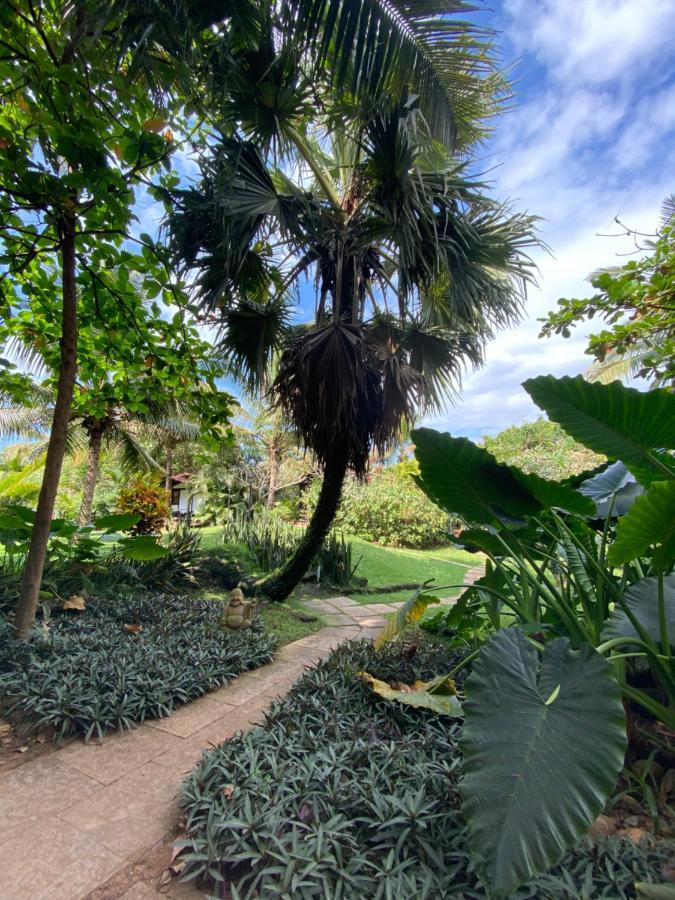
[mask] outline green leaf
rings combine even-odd
[[[614,787],[623,764],[626,742],[624,712],[619,688],[609,664],[588,645],[575,652],[564,637],[548,644],[541,658],[519,628],[498,631],[483,648],[465,685],[465,721],[461,743],[465,774],[460,784],[464,816],[468,825],[468,843],[477,872],[495,894],[508,895],[531,876],[555,864],[591,826]]]
[[[139,536],[135,537],[131,537],[120,540],[118,546],[121,553],[129,559],[137,561],[150,561],[164,557],[168,554],[168,550],[157,542],[157,539],[149,536]]]
[[[657,451],[675,448],[675,394],[665,389],[642,392],[627,387],[616,381],[607,385],[587,382],[582,376],[557,378],[550,375],[527,380],[522,384],[536,404],[558,423],[575,439],[589,448],[614,460],[622,460],[641,482],[648,485],[654,480],[675,476],[672,461]]]
[[[647,577],[630,586],[626,591],[624,597],[632,613],[656,644],[660,645],[661,641],[658,610],[658,579],[654,577]],[[618,638],[639,638],[638,634],[623,610],[617,605],[606,623],[602,633],[602,640],[606,641]],[[675,574],[671,574],[663,578],[666,618],[666,626],[670,645],[675,649]]]
[[[662,572],[675,558],[675,481],[653,483],[648,492],[636,498],[629,512],[618,520],[615,540],[609,548],[608,555],[609,562],[613,565],[619,565],[649,554],[651,548],[656,548],[654,558]]]
[[[108,533],[121,532],[128,530],[139,522],[141,518],[140,514],[132,513],[118,514],[103,516],[96,519],[93,524],[96,529],[104,531]]]
[[[636,497],[645,492],[644,488],[637,482],[627,468],[620,460],[609,466],[603,471],[583,481],[578,488],[579,492],[593,501],[596,505],[597,515],[603,517],[610,513],[614,516],[625,515],[632,505]]]
[[[671,884],[661,884],[657,885],[648,883],[638,882],[635,886],[638,898],[642,900],[675,900],[675,885]]]
[[[407,625],[419,622],[428,606],[440,602],[439,598],[432,595],[421,596],[418,590],[412,597],[393,613],[388,615],[386,623],[383,629],[374,641],[374,645],[378,650],[387,642],[393,639],[405,629]]]
[[[0,529],[9,530],[19,530],[29,531],[29,529],[23,521],[18,516],[6,514],[0,514]]]
[[[395,700],[406,705],[430,709],[437,713],[454,717],[462,716],[462,706],[456,695],[455,683],[448,676],[442,675],[429,682],[416,681],[411,685],[401,685],[395,686],[375,678],[367,672],[359,672],[358,676],[375,693],[387,700]]]
[[[549,482],[536,476],[523,473],[513,467],[499,464],[489,452],[464,438],[457,438],[428,429],[416,429],[411,435],[420,469],[420,476],[416,480],[429,497],[450,514],[458,514],[472,524],[495,525],[501,524],[505,516],[519,517],[536,514],[547,508],[559,507],[584,514],[594,512],[593,504],[574,490],[556,482]]]

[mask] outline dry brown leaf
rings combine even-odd
[[[618,832],[618,835],[626,838],[632,841],[634,844],[639,845],[643,840],[647,841],[651,841],[652,837],[649,832],[642,828],[636,827],[632,827],[630,828],[624,829]]]
[[[598,816],[589,830],[589,835],[596,839],[603,839],[608,837],[617,831],[616,825],[613,819],[605,815],[602,814]]]
[[[12,728],[11,724],[4,720],[0,719],[0,736],[3,736],[11,732]]]
[[[22,753],[22,754],[28,751],[29,747],[26,745],[20,747],[16,748],[15,752]]]
[[[84,611],[86,608],[86,600],[80,595],[73,595],[63,602],[63,610],[71,610]]]
[[[163,872],[160,878],[158,886],[163,887],[168,885],[173,881],[173,877],[169,868],[166,868]]]
[[[235,791],[234,786],[230,785],[226,785],[222,790],[223,796],[228,800],[232,799]]]
[[[132,623],[130,624],[125,624],[124,626],[125,630],[131,633],[138,633],[142,630],[142,626],[137,623]]]

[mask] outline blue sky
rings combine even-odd
[[[514,109],[496,121],[495,130],[477,163],[478,171],[489,171],[495,197],[513,202],[514,208],[541,216],[540,235],[552,252],[538,251],[533,255],[539,267],[538,287],[530,290],[523,323],[497,337],[488,347],[485,368],[466,377],[461,400],[448,412],[424,423],[475,439],[539,415],[520,385],[524,379],[537,374],[578,374],[591,362],[584,352],[588,329],[577,329],[572,338],[539,339],[540,319],[564,296],[585,296],[592,290],[586,279],[593,270],[621,262],[632,246],[626,238],[601,236],[620,232],[614,217],[639,230],[653,232],[662,200],[675,187],[675,0],[495,0],[493,7],[473,14],[476,22],[498,30],[503,60],[516,82]],[[141,230],[153,231],[160,209],[147,201],[140,204]],[[179,167],[188,175],[195,171],[187,160]]]
[[[629,240],[599,236],[618,232],[615,216],[636,229],[653,232],[662,199],[675,189],[675,0],[502,0],[492,11],[476,15],[476,20],[501,30],[502,56],[517,82],[516,108],[501,119],[483,154],[484,168],[490,168],[496,197],[512,200],[516,208],[541,216],[540,234],[553,253],[536,252],[540,285],[529,293],[526,319],[517,328],[502,334],[488,347],[486,368],[466,378],[461,401],[445,415],[428,422],[438,428],[475,438],[536,416],[538,412],[519,384],[529,376],[551,372],[557,375],[580,373],[590,361],[584,354],[586,331],[578,330],[571,339],[538,339],[538,318],[554,307],[559,296],[586,296],[591,290],[586,280],[591,271],[623,261],[617,254],[632,249]]]

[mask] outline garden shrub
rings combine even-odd
[[[159,534],[170,513],[166,490],[154,481],[147,478],[138,478],[127,487],[121,490],[117,499],[117,512],[122,513],[130,513],[140,515],[140,520],[130,531],[134,534]]]
[[[355,673],[365,669],[385,680],[427,680],[456,664],[457,657],[443,645],[392,643],[379,652],[363,641],[343,645],[296,683],[287,697],[273,706],[263,726],[238,736],[206,754],[182,786],[181,804],[188,816],[184,876],[201,878],[206,885],[221,882],[214,893],[237,900],[292,897],[296,900],[315,898],[413,898],[421,900],[486,898],[485,890],[476,879],[469,856],[456,788],[462,767],[458,745],[461,723],[426,711],[379,701],[363,687]],[[634,881],[659,881],[669,852],[615,840],[593,845],[586,839],[557,866],[519,889],[513,898],[560,900],[634,897]]]
[[[351,477],[346,480],[340,505],[335,520],[335,527],[351,535],[387,546],[420,549],[436,546],[448,542],[448,517],[420,490],[412,479],[410,464],[399,464],[373,473],[368,482],[361,482]],[[306,500],[308,507],[313,508],[316,503],[320,484],[316,482],[310,487]]]
[[[220,625],[222,603],[167,595],[148,595],[111,603],[98,601],[89,603],[85,612],[62,614],[37,626],[28,643],[15,642],[0,634],[6,646],[0,660],[0,694],[9,712],[25,716],[38,727],[54,726],[59,737],[76,734],[101,736],[106,730],[130,728],[144,720],[168,715],[175,707],[222,686],[241,673],[271,661],[276,640],[257,623],[240,633],[225,636]]]

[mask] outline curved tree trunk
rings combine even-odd
[[[283,569],[275,573],[256,585],[256,592],[269,598],[274,601],[281,601],[287,597],[300,581],[309,567],[321,546],[331,526],[337,510],[347,469],[347,456],[340,449],[326,464],[323,482],[317,505],[304,537],[297,550]]]
[[[99,424],[92,427],[89,432],[88,460],[81,504],[78,517],[78,525],[86,525],[90,522],[99,468],[99,464],[103,433],[103,427]]]
[[[60,365],[56,398],[42,481],[31,539],[16,609],[15,626],[17,637],[22,639],[26,637],[35,617],[56,498],[66,446],[66,439],[70,418],[77,366],[77,301],[76,278],[76,221],[74,215],[67,215],[59,224],[60,249],[62,273],[62,317]]]

